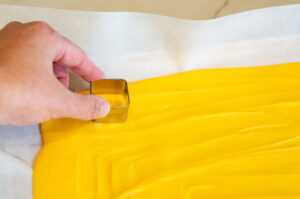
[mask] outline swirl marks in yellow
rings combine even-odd
[[[128,84],[132,103],[126,123],[104,124],[68,119],[58,119],[43,123],[41,127],[44,145],[34,165],[34,199],[194,199],[296,199],[300,199],[300,63],[292,63],[272,66],[240,68],[199,70],[145,80]]]

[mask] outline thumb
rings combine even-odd
[[[70,96],[65,99],[64,102],[64,107],[62,107],[63,111],[63,116],[61,117],[67,117],[80,119],[85,120],[90,120],[98,118],[104,117],[109,113],[110,109],[110,104],[103,98],[93,95],[85,95],[73,93],[70,93]]]

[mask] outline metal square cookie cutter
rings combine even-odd
[[[117,95],[121,95],[124,99],[125,103],[124,105],[120,106],[111,105],[109,114],[103,118],[94,119],[93,121],[99,123],[117,123],[126,121],[127,118],[130,101],[127,81],[123,79],[103,79],[99,80],[90,82],[90,94],[93,94],[99,96],[107,94]]]

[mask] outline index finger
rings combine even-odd
[[[97,67],[86,55],[78,46],[74,44],[69,40],[64,37],[59,35],[58,37],[59,43],[58,43],[55,55],[54,61],[63,66],[69,67],[70,69],[81,76],[84,80],[88,81],[92,81],[100,79],[104,77],[104,73],[99,69]]]

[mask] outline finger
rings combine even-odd
[[[110,106],[108,102],[103,98],[93,95],[83,95],[70,92],[69,93],[66,98],[65,96],[61,105],[61,107],[59,117],[67,117],[80,119],[85,120],[90,120],[98,118],[104,117],[108,114],[110,110]]]
[[[23,24],[17,21],[13,21],[9,23],[2,28],[2,30],[6,30],[12,28],[18,27],[19,26]]]
[[[56,53],[55,56],[54,61],[61,65],[68,67],[73,71],[81,76],[84,80],[88,81],[92,81],[100,79],[104,77],[104,73],[90,60],[88,58],[82,50],[77,46],[67,39],[61,36],[59,36],[59,45],[57,45]]]
[[[69,73],[66,67],[62,66],[57,63],[53,63],[53,70],[54,74],[59,81],[67,88],[69,87]]]

